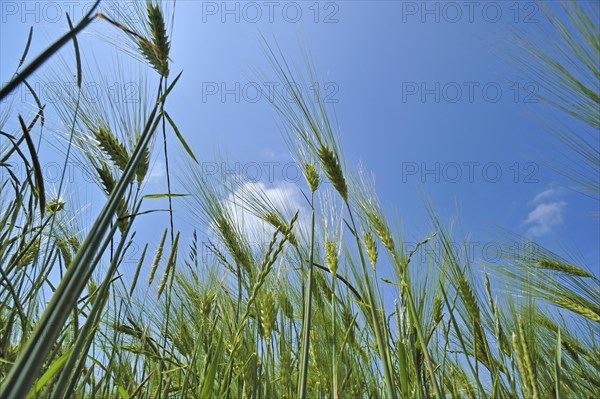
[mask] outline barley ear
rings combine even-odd
[[[347,201],[348,195],[347,183],[337,156],[327,145],[323,144],[318,151],[318,155],[327,176],[330,181],[336,190],[340,195],[344,201]]]
[[[320,178],[318,170],[314,163],[307,163],[304,167],[304,174],[311,193],[315,193],[318,188]]]
[[[101,167],[95,165],[95,169],[98,174],[101,184],[107,196],[110,195],[116,185],[116,182],[110,170],[106,164],[103,162]]]
[[[523,397],[529,397],[530,393],[528,381],[529,381],[527,375],[522,356],[522,349],[519,341],[516,334],[514,332],[512,335],[512,343],[518,371],[519,371],[521,383],[521,388]]]
[[[260,311],[260,320],[262,329],[264,336],[268,344],[270,341],[272,332],[274,331],[277,314],[278,310],[274,295],[271,291],[267,291],[263,298]]]
[[[124,146],[113,134],[108,128],[102,127],[92,132],[94,137],[98,142],[100,147],[106,154],[117,166],[122,171],[124,171],[129,160],[129,156]]]
[[[587,271],[576,266],[553,260],[549,259],[542,259],[537,262],[541,268],[549,270],[558,271],[567,274],[580,277],[586,277],[590,278],[594,276]]]
[[[142,265],[145,258],[146,252],[149,244],[145,244],[144,248],[141,255],[136,268],[132,282],[129,292],[129,296],[131,296],[137,284]]]
[[[178,244],[180,233],[179,231],[175,238],[167,263],[164,274],[162,278],[158,287],[157,294],[157,299],[160,297],[166,286],[170,276],[174,273],[176,263],[178,248]]]
[[[164,20],[162,13],[158,5],[152,5],[149,1],[147,10],[148,12],[148,21],[152,34],[152,43],[151,43],[141,38],[138,43],[140,50],[147,60],[160,75],[166,77],[169,73],[168,56],[169,58],[170,45],[166,32]]]
[[[161,259],[165,241],[167,233],[167,229],[165,229],[159,245],[157,248],[154,259],[152,264],[148,281],[148,287],[152,284],[155,274]]]
[[[520,344],[521,342],[523,360],[523,364],[525,368],[529,382],[533,399],[538,399],[539,395],[537,387],[537,382],[533,365],[531,357],[531,352],[527,341],[523,322],[520,318],[518,322]]]
[[[335,277],[337,273],[338,265],[338,254],[336,246],[334,242],[327,240],[325,247],[325,254],[326,264],[332,275]]]
[[[376,269],[378,254],[377,244],[376,243],[371,232],[367,232],[364,236],[364,242],[368,259],[372,266],[374,270]]]
[[[150,151],[147,146],[143,152],[140,162],[137,166],[135,170],[138,187],[141,185],[146,176],[149,169],[150,157]],[[139,134],[137,140],[139,143]]]

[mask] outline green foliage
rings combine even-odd
[[[561,257],[547,249],[532,245],[482,273],[479,267],[452,244],[458,241],[430,207],[434,232],[405,254],[406,246],[384,212],[370,176],[361,167],[356,174],[345,162],[332,114],[318,94],[315,103],[301,96],[302,74],[291,70],[282,55],[267,49],[276,76],[292,88],[293,101],[276,97],[273,106],[285,125],[286,138],[306,177],[309,207],[293,208],[289,202],[272,200],[261,185],[249,185],[233,180],[224,182],[203,174],[197,159],[166,110],[164,102],[181,75],[168,84],[170,46],[164,5],[149,1],[139,6],[140,25],[101,14],[90,14],[26,68],[29,75],[93,19],[100,18],[132,39],[140,56],[157,72],[158,91],[130,108],[81,102],[78,96],[64,98],[56,113],[67,129],[66,165],[73,157],[82,160],[106,202],[93,222],[81,222],[75,200],[66,198],[66,182],[47,203],[39,173],[39,154],[31,138],[44,123],[43,106],[36,99],[37,113],[27,125],[21,117],[18,128],[0,153],[2,173],[0,205],[0,397],[79,398],[448,398],[600,398],[600,297],[600,278],[576,261]],[[173,194],[167,181],[166,194],[147,194],[143,188],[153,157],[153,137],[160,126],[171,129],[191,161],[182,181],[188,194]],[[198,230],[208,232],[209,241],[202,243],[195,230],[191,236],[174,230],[172,221],[136,253],[134,244],[136,220],[151,211],[141,211],[143,205],[167,201],[183,198]],[[569,65],[543,58],[574,92],[569,97],[582,96],[583,121],[596,123],[587,110],[589,100],[597,107],[598,100],[569,80]],[[568,13],[585,42],[569,44],[574,50],[588,46],[590,18],[576,16]],[[22,182],[12,171],[8,161],[21,163],[27,172]],[[78,43],[74,40],[78,81],[84,81]],[[2,90],[2,96],[24,82],[23,72]],[[258,231],[251,231],[242,213],[258,218]],[[513,235],[506,237],[507,245],[526,240]],[[582,64],[589,66],[583,50],[578,50]],[[27,157],[19,147],[23,141],[28,147]],[[321,175],[327,178],[333,187],[321,183]],[[135,262],[126,266],[132,250]],[[310,80],[317,79],[309,67]],[[30,33],[23,59],[31,42]]]

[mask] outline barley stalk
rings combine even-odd
[[[532,395],[532,399],[538,399],[539,395],[537,387],[537,383],[536,376],[531,357],[531,353],[527,341],[523,322],[519,319],[518,324],[519,332],[518,336],[520,341],[522,352],[521,352],[523,360],[522,362],[525,369]]]
[[[523,359],[522,350],[521,344],[517,336],[514,332],[512,335],[512,342],[514,353],[514,357],[516,358],[517,366],[519,373],[521,377],[521,385],[522,393],[524,397],[530,397],[529,378],[527,374],[527,370],[524,363]]]

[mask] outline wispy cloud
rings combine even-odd
[[[147,182],[152,184],[162,182],[163,178],[166,176],[166,172],[164,162],[159,159],[151,166],[151,167],[150,171],[147,177],[146,176]]]
[[[266,147],[261,150],[263,156],[267,159],[272,160],[278,160],[285,159],[289,158],[289,153],[287,152],[277,152],[270,147]]]
[[[564,214],[567,203],[561,199],[562,195],[561,189],[551,188],[536,195],[530,203],[535,207],[529,214],[523,224],[529,226],[527,231],[528,235],[539,237],[550,233],[564,222]]]
[[[245,187],[241,187],[229,196],[230,211],[235,219],[238,226],[243,226],[245,233],[248,237],[265,237],[265,232],[268,232],[267,239],[269,238],[272,227],[249,211],[246,208],[238,199],[243,196],[245,192],[264,192],[264,194],[276,208],[291,211],[287,213],[292,213],[299,209],[303,211],[305,207],[300,193],[296,186],[289,182],[278,181],[271,185],[268,185],[262,182],[248,182],[244,183]],[[297,230],[301,228],[303,217],[296,225]],[[307,212],[300,212],[303,215]]]

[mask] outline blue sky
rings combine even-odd
[[[462,230],[483,247],[493,242],[497,226],[534,238],[560,254],[581,253],[586,265],[598,274],[599,254],[598,202],[570,191],[571,183],[548,167],[560,156],[560,148],[550,137],[540,120],[556,118],[569,126],[578,126],[566,116],[530,98],[528,91],[538,87],[500,57],[500,49],[511,50],[509,38],[512,30],[539,31],[543,21],[540,11],[529,2],[521,2],[518,12],[513,2],[477,2],[470,9],[467,2],[340,1],[274,2],[220,2],[178,1],[172,41],[172,74],[185,70],[181,80],[168,102],[169,111],[199,159],[208,169],[221,161],[217,154],[223,154],[251,181],[259,169],[267,187],[281,187],[295,179],[294,169],[286,166],[292,160],[280,133],[276,116],[267,100],[269,88],[257,79],[255,71],[271,71],[262,49],[261,34],[272,44],[276,40],[288,60],[302,65],[301,44],[309,51],[320,80],[319,86],[331,100],[337,115],[342,146],[349,167],[361,163],[376,175],[376,186],[387,214],[398,218],[407,241],[421,240],[432,232],[423,201],[429,198],[445,222],[460,216]],[[63,31],[67,22],[42,2],[2,2],[0,33],[1,78],[4,83],[11,75],[22,52],[30,24],[35,26],[30,56],[38,52]],[[83,58],[94,55],[103,68],[114,60],[109,46],[92,34],[81,39]],[[87,2],[54,2],[64,14],[72,6],[76,20],[80,18]],[[149,190],[160,190],[164,185],[159,160]],[[185,157],[181,148],[173,139],[169,148],[175,159]],[[188,215],[179,211],[176,221],[180,228],[187,228]],[[102,21],[93,24],[95,32],[114,29]],[[32,98],[24,96],[25,100],[15,103],[25,108]],[[126,66],[137,68],[137,61],[125,60]],[[184,163],[174,161],[175,174]]]

